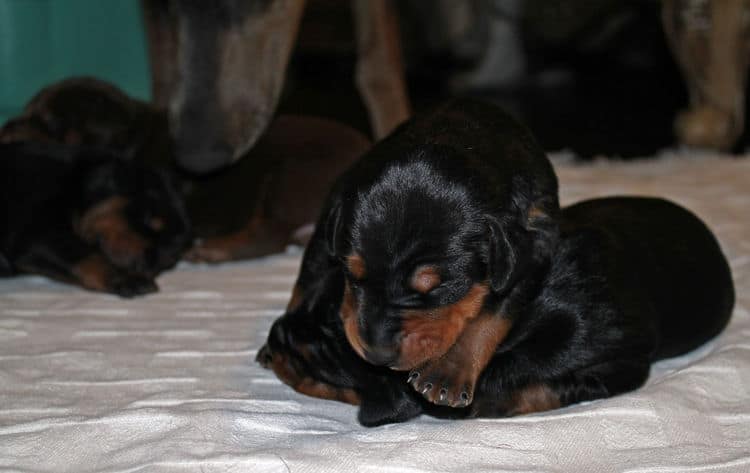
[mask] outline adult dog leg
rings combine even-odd
[[[382,138],[410,116],[410,106],[405,82],[397,17],[391,0],[353,0],[353,6],[358,54],[356,69],[356,82],[368,109],[375,139]]]

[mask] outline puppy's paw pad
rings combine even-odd
[[[458,369],[449,362],[443,363],[439,360],[427,364],[410,372],[407,382],[414,389],[429,401],[435,404],[453,407],[464,407],[472,403],[474,381],[465,373]]]

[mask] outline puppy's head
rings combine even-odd
[[[326,294],[327,299],[312,312],[303,307],[294,308],[275,321],[271,328],[266,344],[259,352],[256,359],[265,367],[272,370],[285,383],[301,393],[325,399],[334,399],[356,405],[360,404],[361,379],[358,375],[362,370],[363,361],[356,356],[341,335],[340,324],[336,317],[335,294]]]
[[[97,156],[79,156],[82,181],[79,209],[75,219],[75,227],[80,236],[100,248],[114,264],[141,274],[153,276],[175,265],[192,240],[192,233],[183,202],[170,175],[119,157],[103,157],[97,152]]]
[[[332,255],[342,263],[344,279],[340,316],[346,336],[353,349],[368,362],[398,370],[408,370],[445,354],[456,341],[468,322],[484,310],[498,310],[501,302],[533,264],[535,259],[543,259],[544,237],[535,228],[549,217],[544,205],[518,195],[514,187],[487,192],[461,170],[440,167],[433,162],[416,159],[389,167],[370,184],[362,187],[333,206],[326,224],[326,233]]]
[[[158,113],[147,104],[131,98],[113,85],[97,79],[85,77],[74,77],[53,84],[41,90],[29,102],[20,116],[6,123],[0,130],[0,142],[6,143],[24,141],[47,142],[76,146],[105,147],[124,155],[132,157],[157,126],[156,117]],[[166,134],[166,129],[158,131]]]
[[[393,422],[403,422],[420,414],[423,410],[423,402],[404,382],[403,376],[390,370],[367,363],[355,354],[343,334],[342,323],[338,315],[342,287],[340,280],[335,282],[312,310],[305,304],[296,305],[274,322],[265,345],[260,349],[256,358],[264,367],[272,370],[283,382],[302,394],[359,405],[358,419],[364,426],[373,426]]]

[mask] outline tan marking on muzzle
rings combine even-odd
[[[358,314],[358,305],[350,287],[348,282],[345,282],[345,286],[344,293],[340,310],[340,314],[344,327],[346,337],[354,351],[365,360],[365,343],[363,342],[359,333]]]
[[[86,257],[77,263],[71,268],[71,272],[76,279],[80,282],[83,287],[94,290],[101,291],[106,291],[109,287],[109,277],[111,273],[111,268],[107,261],[99,254],[93,254]]]
[[[473,286],[462,299],[451,305],[427,310],[412,310],[404,311],[402,326],[403,340],[401,346],[399,359],[394,369],[403,370],[411,369],[422,364],[428,360],[440,357],[445,354],[456,341],[468,322],[478,316],[489,290],[487,283],[481,283]]]
[[[363,279],[366,275],[366,270],[365,263],[361,256],[355,253],[347,257],[346,260],[347,267],[349,271],[354,278],[359,280]]]
[[[132,229],[123,212],[129,200],[121,196],[115,196],[104,200],[88,209],[76,222],[76,231],[82,238],[92,244],[99,243],[103,251],[112,259],[115,264],[127,266],[142,255],[149,246],[149,242],[142,236]]]

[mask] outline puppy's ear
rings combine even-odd
[[[522,229],[517,227],[515,222],[502,221],[494,216],[488,216],[486,220],[489,230],[488,267],[488,274],[492,290],[497,293],[503,294],[511,288],[521,272],[528,246],[522,234]]]
[[[557,244],[559,232],[557,217],[559,207],[556,200],[548,201],[541,199],[527,207],[521,216],[517,218],[508,216],[500,217],[489,215],[485,219],[489,228],[488,272],[491,286],[495,292],[502,294],[510,290],[519,278],[528,271],[547,264]]]
[[[559,239],[559,204],[557,198],[545,198],[539,199],[526,209],[524,228],[532,236],[532,257],[537,263],[548,261],[556,247]]]
[[[385,381],[376,389],[369,389],[363,392],[357,420],[365,427],[373,427],[386,424],[404,422],[420,415],[423,411],[421,404],[411,393],[404,390],[401,386],[394,386],[392,381]],[[403,382],[403,386],[409,387]]]
[[[324,226],[324,233],[327,249],[330,256],[335,257],[340,254],[341,244],[340,240],[341,240],[342,221],[341,217],[342,213],[342,203],[339,201],[333,203],[327,214]]]

